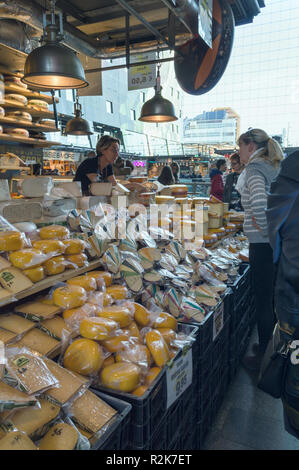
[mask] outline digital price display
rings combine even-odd
[[[135,167],[140,167],[144,168],[145,166],[145,161],[137,160],[136,160],[132,162]]]

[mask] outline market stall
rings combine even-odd
[[[105,196],[75,197],[64,184],[63,191],[55,196],[61,210],[58,215],[49,215],[48,205],[53,187],[49,182],[45,190],[44,177],[34,177],[23,189],[29,209],[22,223],[14,221],[9,210],[2,211],[0,236],[1,262],[0,268],[1,300],[0,339],[4,345],[4,360],[1,382],[1,443],[9,449],[16,437],[23,448],[58,449],[155,449],[160,450],[201,448],[205,436],[220,406],[230,379],[234,376],[248,340],[253,321],[247,258],[247,241],[240,231],[243,214],[230,212],[219,201],[188,197],[187,187],[181,184],[157,189],[143,177],[126,183]],[[169,210],[168,217],[158,217],[156,224],[151,213],[156,210]],[[188,238],[188,228],[200,227],[201,236]],[[119,199],[125,197],[136,203],[119,208]],[[41,212],[38,217],[32,218],[32,205],[39,203]],[[38,383],[35,389],[27,386],[34,374]],[[68,199],[76,200],[73,209],[68,204]],[[28,415],[33,426],[27,426]]]

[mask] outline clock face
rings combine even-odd
[[[208,92],[216,85],[222,76],[225,70],[229,60],[233,44],[235,23],[232,10],[227,0],[213,0],[212,44],[212,49],[199,37],[194,38],[179,47],[181,54],[175,52],[175,72],[178,83],[185,92],[194,95],[200,95]]]

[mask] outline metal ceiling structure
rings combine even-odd
[[[175,50],[178,46],[195,37],[198,33],[198,0],[83,0],[56,0],[56,9],[63,12],[65,37],[63,42],[77,52],[93,58],[102,59],[124,57],[129,53],[153,50],[157,49],[157,42],[161,43],[161,48]],[[0,49],[6,47],[12,53],[15,66],[21,66],[29,52],[38,46],[43,27],[42,13],[49,7],[49,0],[5,0],[0,2]],[[263,0],[229,0],[234,14],[236,26],[252,22],[255,17],[265,5]],[[7,61],[12,60],[11,56],[7,57]]]

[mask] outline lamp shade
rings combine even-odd
[[[141,110],[141,115],[139,118],[140,121],[147,122],[169,122],[174,121],[178,119],[175,114],[175,110],[173,104],[167,99],[163,98],[160,91],[156,90],[154,97],[149,100],[145,102]]]
[[[68,121],[66,125],[65,132],[68,135],[92,135],[93,133],[90,128],[89,122],[81,117],[77,116],[72,119]]]
[[[78,89],[88,86],[82,64],[76,55],[73,51],[58,43],[48,43],[43,46],[34,49],[27,57],[24,68],[24,75],[21,80],[28,85],[41,90],[62,89]]]

